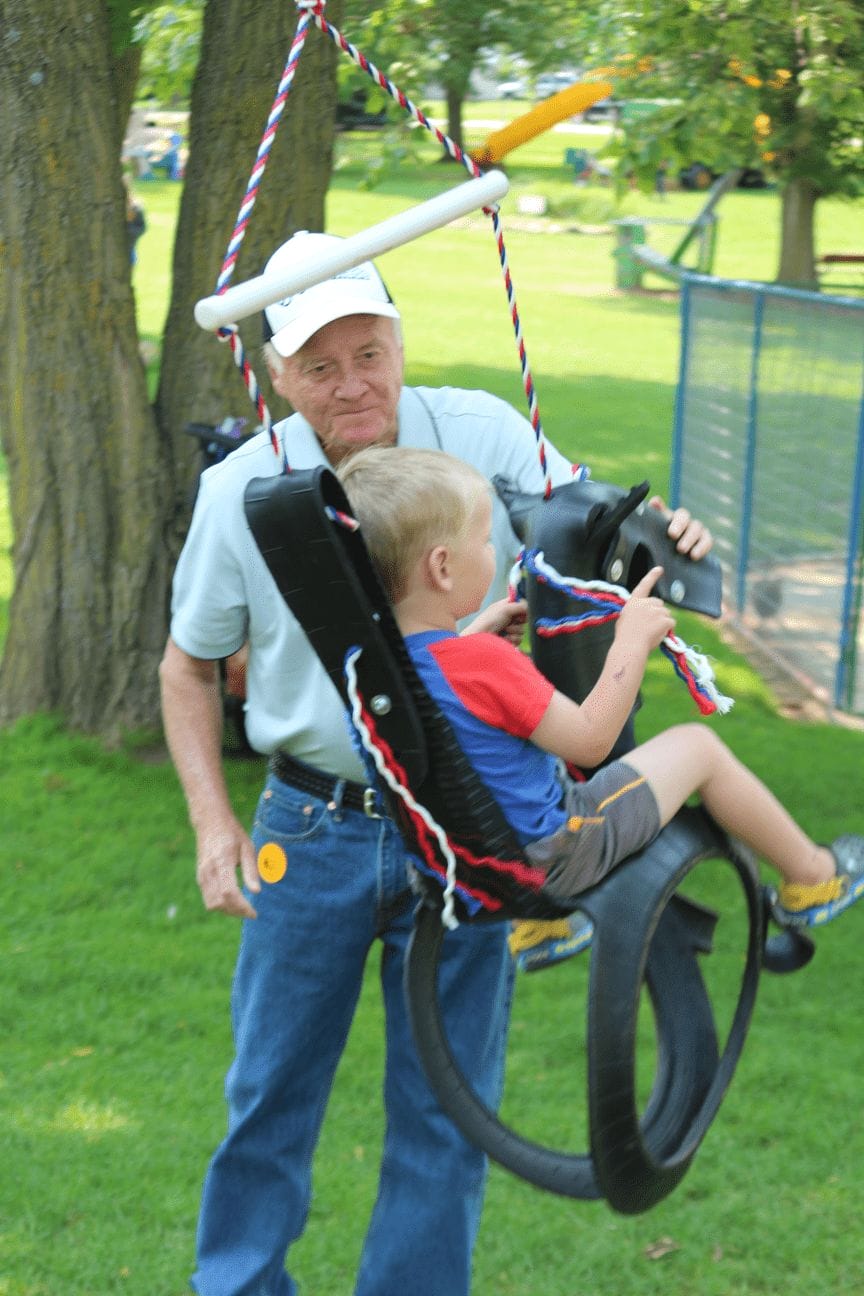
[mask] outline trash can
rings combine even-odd
[[[642,286],[643,267],[633,255],[632,246],[646,243],[645,223],[640,218],[621,218],[614,222],[616,229],[616,245],[612,252],[616,262],[615,273],[615,283],[617,288],[637,288]]]

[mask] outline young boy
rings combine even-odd
[[[864,894],[864,836],[846,835],[827,847],[811,841],[769,791],[704,724],[681,724],[651,739],[580,784],[561,774],[561,761],[594,768],[606,758],[634,704],[649,655],[673,629],[674,621],[661,600],[650,595],[662,569],[655,568],[636,586],[616,623],[614,640],[596,686],[580,706],[556,690],[517,647],[525,621],[525,605],[498,601],[482,611],[460,636],[456,623],[479,609],[494,574],[495,556],[490,542],[491,500],[487,481],[470,466],[441,452],[394,447],[365,449],[342,465],[339,474],[421,679],[450,722],[463,749],[499,805],[531,861],[546,870],[545,893],[563,907],[650,841],[694,792],[719,825],[771,864],[783,878],[775,913],[780,922],[802,926],[829,920]]]

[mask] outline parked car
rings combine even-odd
[[[706,191],[718,178],[721,173],[714,170],[702,162],[697,161],[690,164],[679,172],[679,183],[683,189],[693,191]],[[737,188],[746,189],[762,189],[767,187],[767,181],[763,172],[756,168],[744,168],[737,182]]]
[[[527,97],[527,86],[524,80],[518,79],[513,79],[499,84],[496,88],[496,98],[505,100],[522,99]]]
[[[578,72],[561,72],[542,74],[537,78],[535,86],[535,97],[542,100],[560,91],[568,88],[578,80]]]
[[[584,121],[591,123],[617,123],[620,112],[620,105],[611,97],[607,97],[598,101],[586,108],[582,116]]]
[[[372,130],[384,127],[388,120],[386,108],[375,111],[367,111],[367,92],[363,89],[354,92],[347,98],[338,102],[336,106],[336,131],[357,130]]]

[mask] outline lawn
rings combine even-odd
[[[203,914],[194,881],[191,836],[173,771],[160,752],[134,744],[109,753],[48,717],[35,717],[2,734],[0,836],[6,899],[0,924],[3,1052],[0,1075],[4,1160],[0,1197],[0,1296],[181,1296],[190,1268],[203,1167],[223,1131],[222,1076],[232,1054],[226,1005],[238,929],[230,919]],[[493,1168],[476,1267],[475,1296],[810,1296],[841,1296],[861,1289],[864,1248],[857,1209],[864,1142],[859,1086],[864,1067],[864,1040],[855,1006],[862,916],[856,912],[820,935],[813,965],[793,977],[763,977],[751,1035],[727,1099],[682,1187],[647,1215],[634,1217],[543,1195]],[[669,293],[626,296],[613,289],[612,235],[571,232],[582,197],[563,171],[564,140],[550,134],[512,157],[513,193],[545,192],[562,213],[541,229],[518,219],[510,196],[504,210],[510,264],[544,427],[561,448],[590,462],[596,476],[627,484],[648,475],[660,491],[666,486],[678,343],[677,300]],[[479,216],[381,258],[386,279],[404,314],[411,381],[487,386],[520,405],[524,400],[494,240]],[[348,1296],[374,1192],[380,1143],[381,1019],[373,959],[321,1142],[310,1227],[292,1260],[305,1293]],[[763,682],[707,625],[687,617],[680,632],[715,656],[721,685],[737,705],[716,727],[821,840],[861,826],[859,796],[864,736],[842,728],[784,720]],[[582,1077],[586,963],[577,961],[519,982],[512,1035],[507,1110],[536,1135],[584,1148]],[[458,179],[428,152],[369,192],[360,187],[375,138],[346,138],[328,202],[328,224],[339,233],[362,228]],[[733,276],[770,277],[775,266],[778,196],[740,192],[723,200],[717,269]],[[149,218],[135,277],[142,337],[157,338],[164,317],[178,186],[158,181],[140,188]],[[662,659],[650,667],[641,733],[695,716],[691,702]],[[823,247],[852,245],[862,209],[826,203],[820,216]],[[700,196],[627,194],[626,212],[692,215]],[[229,776],[239,811],[250,816],[261,772],[257,762],[230,761]],[[725,1020],[738,956],[735,931],[717,954],[716,994]],[[0,605],[11,590],[9,515],[0,508]],[[734,917],[736,899],[722,874],[707,883],[706,898]],[[644,1030],[645,1066],[652,1058],[651,1030]],[[226,239],[236,214],[226,198]],[[601,212],[609,194],[588,193]],[[214,363],[229,362],[214,344]]]

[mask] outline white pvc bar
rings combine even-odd
[[[212,330],[247,317],[272,304],[432,231],[471,211],[494,203],[506,194],[510,183],[502,171],[492,170],[436,197],[344,239],[331,251],[321,253],[301,269],[279,275],[261,275],[198,301],[194,309],[195,320],[203,329]]]

